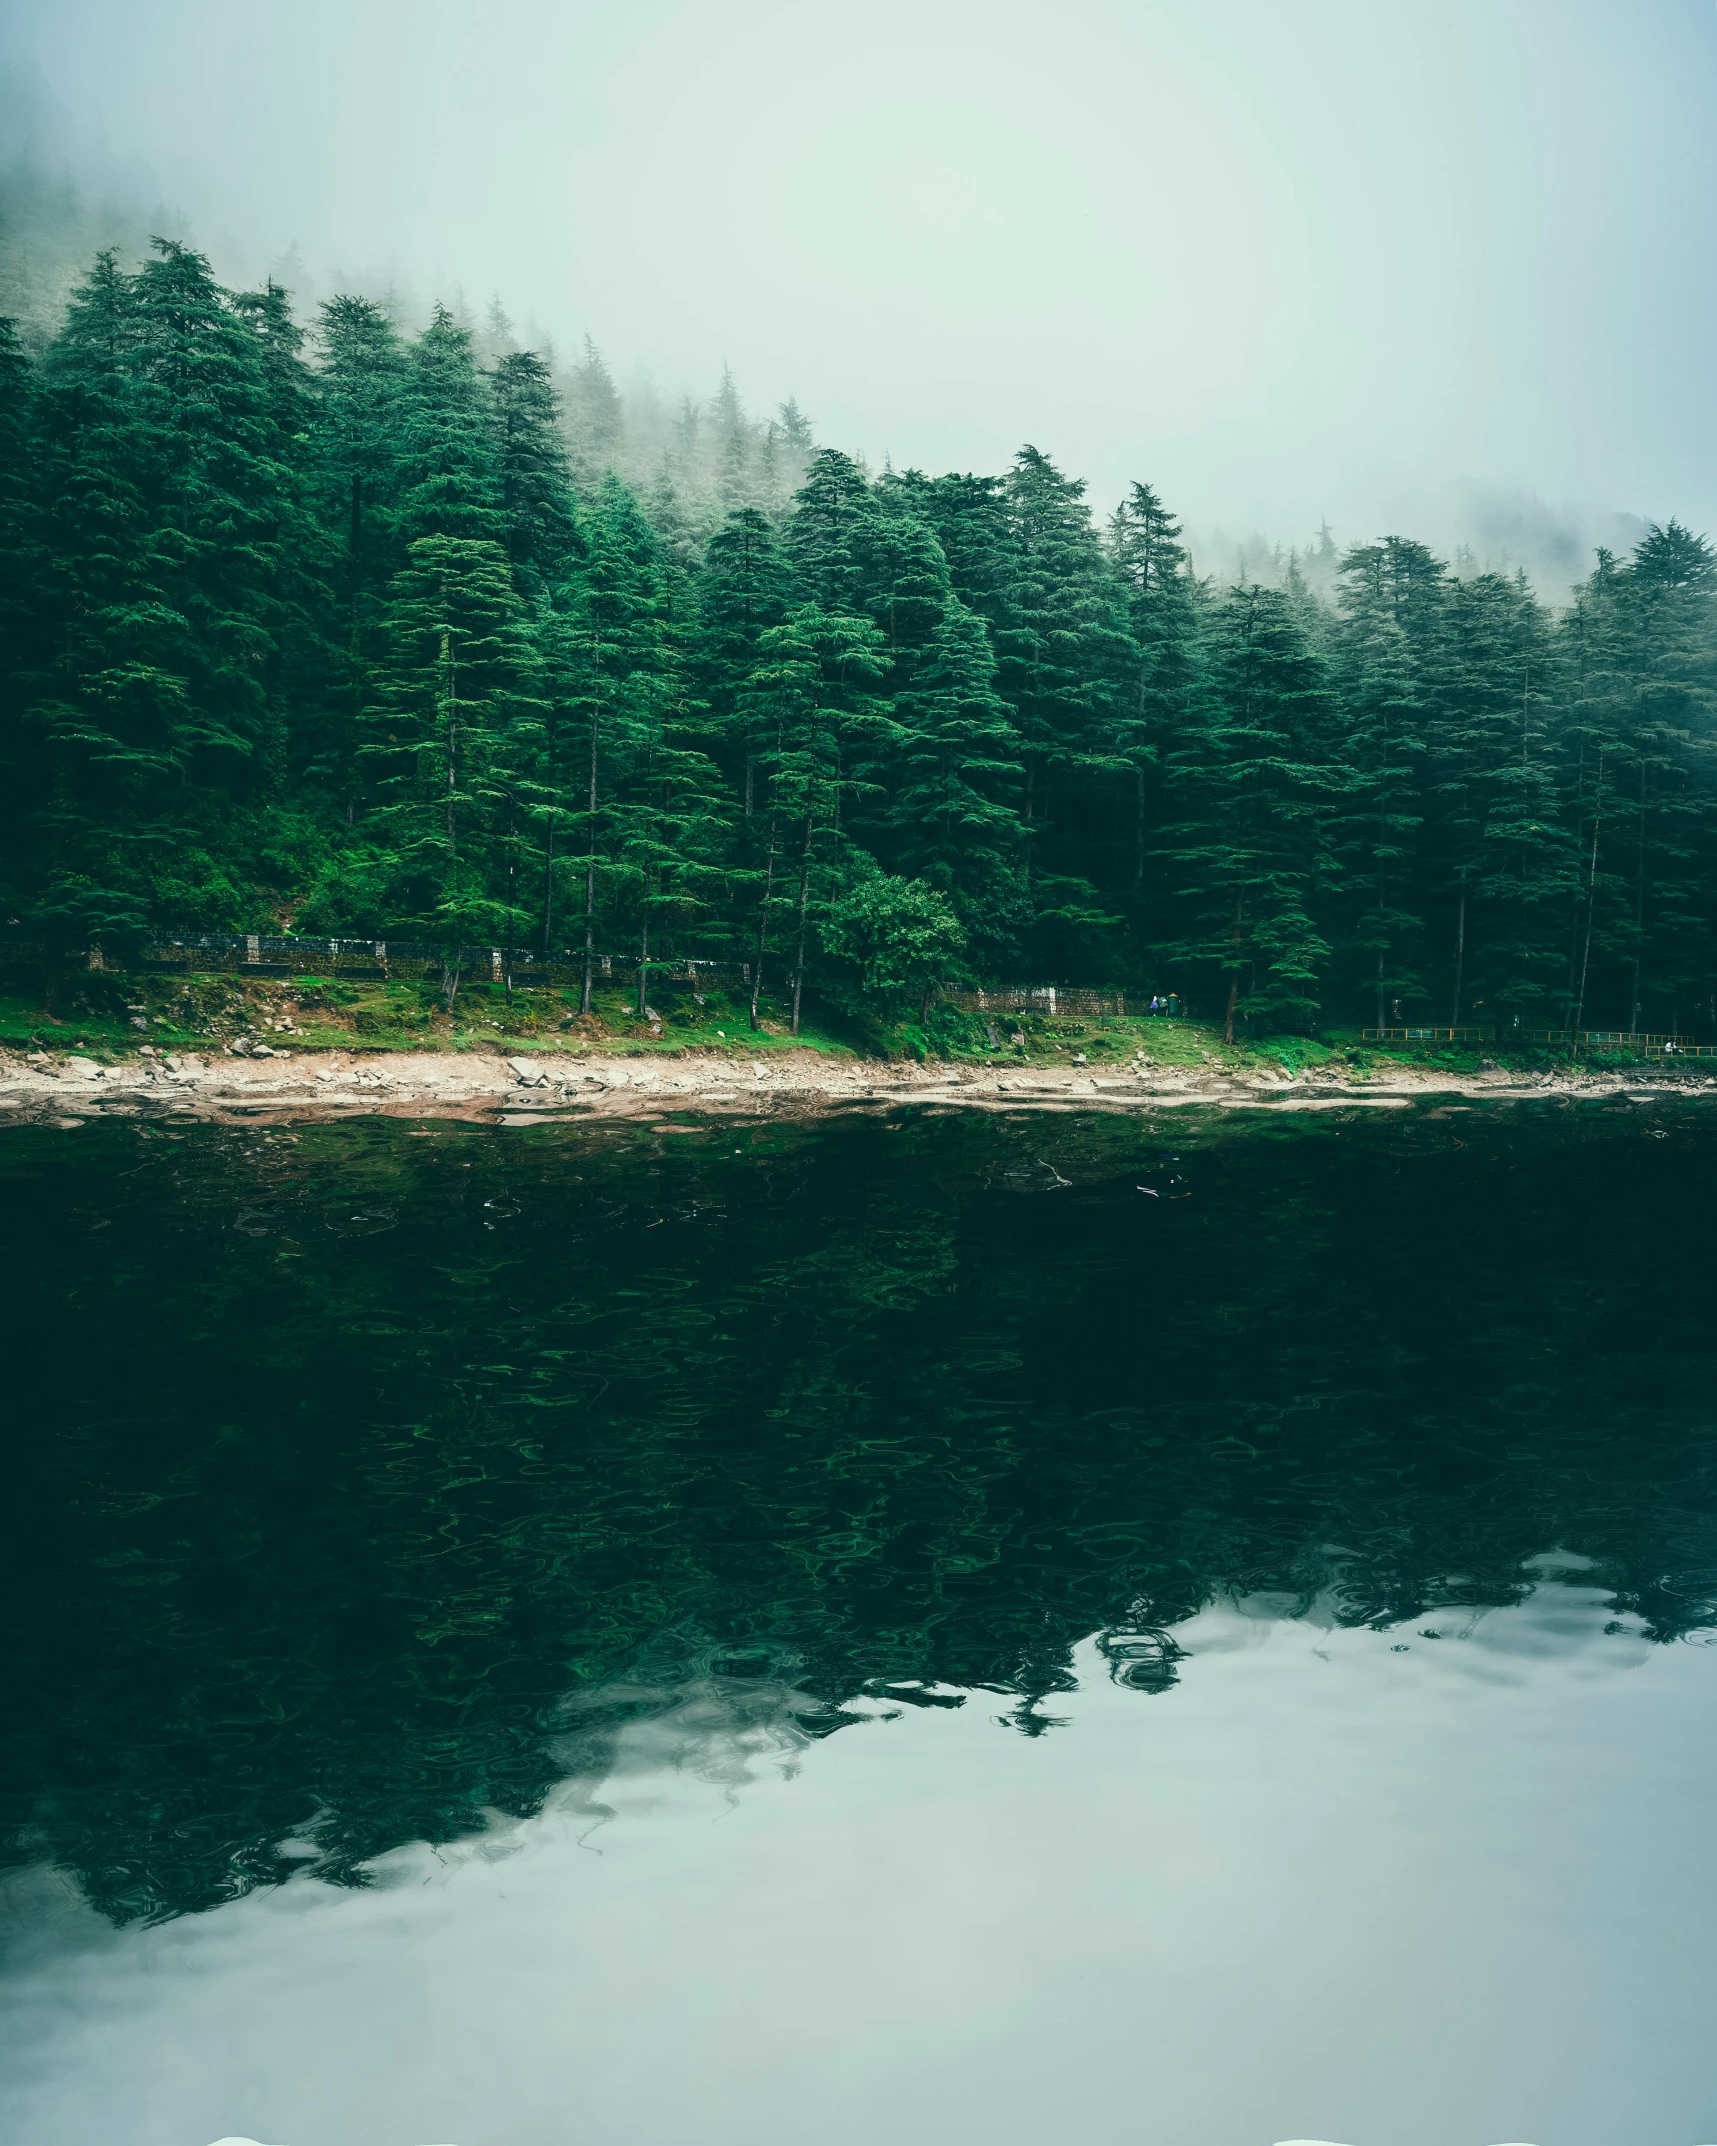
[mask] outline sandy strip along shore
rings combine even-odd
[[[998,1111],[1141,1111],[1191,1105],[1288,1110],[1399,1108],[1458,1096],[1479,1100],[1624,1097],[1641,1101],[1717,1094],[1717,1077],[1689,1069],[1458,1075],[1404,1070],[1354,1080],[1328,1068],[1300,1076],[1032,1067],[899,1065],[794,1051],[761,1058],[556,1056],[313,1053],[256,1058],[183,1053],[104,1066],[76,1055],[0,1054],[0,1124],[53,1124],[69,1130],[94,1118],[146,1116],[229,1122],[358,1114],[450,1118],[517,1127],[578,1119],[648,1120],[664,1115],[799,1117],[912,1105]]]

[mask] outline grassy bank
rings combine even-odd
[[[1438,1045],[1377,1047],[1362,1044],[1358,1028],[1223,1044],[1214,1026],[1180,1019],[965,1012],[939,1005],[924,1020],[850,1016],[808,999],[799,1038],[791,1036],[788,1001],[765,993],[755,1031],[743,991],[661,979],[651,987],[648,1018],[638,1018],[634,990],[610,984],[596,989],[591,1014],[580,1014],[577,991],[507,989],[487,978],[463,983],[450,1010],[437,984],[323,977],[247,978],[227,972],[161,975],[108,970],[75,976],[62,993],[57,1016],[44,1011],[39,990],[17,976],[0,985],[0,1047],[80,1052],[108,1060],[134,1055],[143,1049],[220,1051],[241,1043],[285,1051],[575,1053],[582,1049],[645,1055],[742,1052],[755,1056],[796,1049],[837,1056],[930,1062],[1298,1075],[1330,1068],[1362,1082],[1407,1069],[1466,1077],[1491,1069],[1530,1071],[1568,1066],[1568,1054]],[[1578,1061],[1596,1071],[1662,1063],[1609,1053]]]

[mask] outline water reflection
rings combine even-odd
[[[1322,2136],[1398,2146],[1517,2137],[1687,2146],[1717,2133],[1687,2069],[1713,1985],[1707,1833],[1700,1804],[1717,1614],[1717,1344],[1705,1216],[1717,1121],[1691,1108],[1429,1116],[1139,1122],[968,1118],[746,1127],[719,1142],[580,1125],[508,1131],[353,1123],[260,1134],[105,1126],[0,1139],[0,1222],[16,1405],[0,1549],[0,1816],[7,1840],[17,2135],[48,2141],[257,2138],[531,2145],[823,2134],[1163,2136],[1184,2143]]]
[[[1703,2021],[1717,1978],[1706,1786],[1717,1752],[1710,1652],[1658,1643],[1578,1577],[1540,1580],[1512,1607],[1450,1604],[1411,1637],[1342,1624],[1333,1604],[1289,1620],[1262,1598],[1210,1605],[1167,1634],[1186,1674],[1171,1706],[1140,1706],[1114,1634],[1075,1647],[1054,1736],[997,1735],[1019,1703],[1010,1692],[888,1685],[848,1700],[842,1736],[814,1733],[823,1705],[774,1663],[587,1695],[563,1734],[567,1774],[528,1819],[497,1813],[458,1843],[392,1848],[357,1892],[306,1873],[202,1916],[118,1930],[42,1871],[13,1879],[14,1958],[0,2130],[42,2146],[176,2146],[236,2134],[303,2145],[650,2146],[828,2141],[1145,2137],[1209,2146],[1299,2137],[1395,2146],[1532,2138],[1560,2146],[1690,2146],[1710,2133]],[[593,1736],[589,1717],[606,1704],[626,1719]]]
[[[272,1844],[314,1825],[330,1867],[352,1871],[400,1841],[454,1838],[489,1807],[527,1813],[556,1779],[566,1693],[697,1675],[704,1659],[792,1655],[814,1733],[878,1678],[1006,1688],[1028,1732],[1052,1720],[1079,1635],[1101,1628],[1141,1696],[1180,1673],[1164,1632],[1222,1593],[1336,1602],[1342,1622],[1397,1626],[1451,1599],[1505,1605],[1547,1541],[1590,1557],[1620,1607],[1665,1640],[1717,1618],[1717,1443],[1703,1189],[1716,1145],[1710,1120],[1690,1109],[1649,1127],[1603,1114],[1463,1119],[1463,1149],[1437,1123],[1176,1121],[1171,1155],[1187,1198],[1138,1196],[1162,1137],[1133,1122],[946,1118],[897,1126],[751,1127],[718,1144],[580,1126],[508,1134],[363,1123],[170,1140],[122,1127],[6,1135],[1,1205],[19,1402],[1,1580],[11,1644],[0,1667],[0,1799],[20,1857],[52,1852],[116,1918],[199,1909],[287,1872]]]

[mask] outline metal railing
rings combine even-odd
[[[1429,1042],[1482,1044],[1490,1041],[1489,1030],[1474,1026],[1403,1026],[1399,1027],[1365,1028],[1361,1031],[1362,1041],[1382,1043],[1397,1042]]]
[[[99,943],[61,952],[60,958],[98,971],[111,966],[158,972],[215,973],[261,976],[341,977],[391,981],[439,977],[445,967],[458,967],[467,979],[511,980],[518,986],[564,986],[581,982],[586,961],[582,949],[561,948],[546,956],[523,949],[391,939],[360,939],[240,934],[147,934],[140,936],[135,957],[112,961]],[[636,956],[599,954],[593,957],[594,972],[605,982],[619,978],[633,984],[642,965],[656,982],[750,983],[750,963],[696,957],[652,956],[643,965]],[[14,934],[0,938],[0,952],[17,959],[45,958],[49,950],[42,940]]]

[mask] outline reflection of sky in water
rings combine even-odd
[[[1690,2146],[1717,2137],[1717,2070],[1706,2059],[1717,1978],[1717,1856],[1709,1816],[1717,1653],[1618,1632],[1599,1590],[1551,1582],[1514,1609],[1436,1612],[1385,1633],[1270,1617],[1270,1602],[1210,1609],[1179,1628],[1181,1684],[1158,1698],[1117,1683],[1095,1641],[1078,1650],[1079,1688],[1039,1708],[1067,1726],[1030,1738],[997,1729],[1019,1702],[979,1690],[954,1707],[861,1700],[870,1722],[807,1742],[784,1687],[709,1679],[632,1724],[604,1779],[573,1778],[540,1816],[448,1848],[408,1847],[381,1859],[372,1891],[339,1891],[308,1877],[160,1927],[112,1930],[39,1871],[10,1887],[11,1970],[0,2135],[40,2146],[197,2146],[232,2132],[302,2146],[769,2146],[1134,2140],[1173,2146],[1260,2146],[1297,2137],[1375,2146]]]

